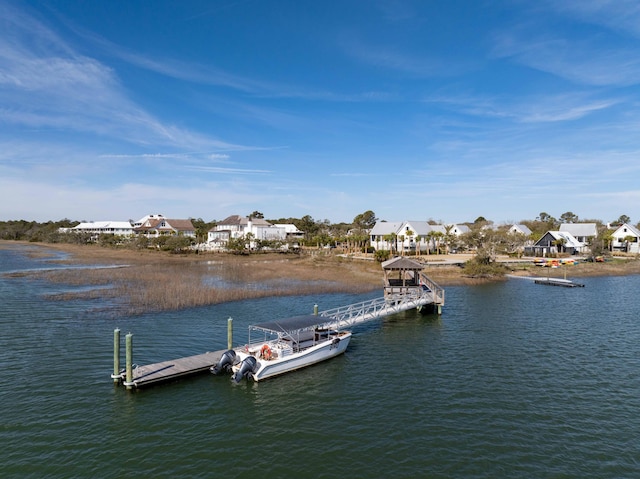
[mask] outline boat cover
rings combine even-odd
[[[304,329],[310,328],[316,326],[334,322],[335,320],[331,318],[314,315],[304,315],[255,324],[250,326],[251,328],[258,329],[280,333],[282,332],[289,333]]]

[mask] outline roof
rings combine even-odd
[[[219,226],[229,225],[232,226],[244,226],[248,225],[249,218],[238,215],[232,215],[221,221],[216,224]],[[252,218],[251,221],[253,226],[270,226],[272,224],[261,218]]]
[[[597,227],[596,223],[565,223],[560,225],[559,231],[569,233],[575,237],[597,236]]]
[[[313,315],[303,315],[266,322],[254,324],[249,327],[277,333],[289,333],[323,324],[334,322],[332,318]]]
[[[516,231],[528,236],[532,234],[532,232],[526,225],[522,224],[515,224],[511,226],[510,231]]]
[[[97,221],[95,222],[83,222],[72,228],[73,229],[133,229],[132,225],[127,221]]]
[[[190,219],[165,219],[166,223],[176,230],[181,231],[191,231],[195,229]]]
[[[545,236],[550,235],[556,240],[565,239],[565,247],[581,248],[585,245],[579,241],[571,234],[566,232],[558,231],[549,231],[539,239],[536,245],[541,245],[543,240],[544,240]]]
[[[394,222],[378,221],[370,231],[370,235],[377,236],[383,236],[389,234],[397,234],[398,230],[402,226],[403,222]]]
[[[406,257],[396,257],[382,263],[382,268],[385,270],[421,270],[425,267],[420,263],[416,261],[410,259]]]

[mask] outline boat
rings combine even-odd
[[[344,353],[353,334],[349,331],[335,329],[332,324],[334,319],[313,315],[304,315],[250,325],[248,343],[244,347],[227,350],[216,364],[209,369],[215,374],[227,372],[232,374],[232,380],[237,383],[246,378],[257,382],[327,360]]]

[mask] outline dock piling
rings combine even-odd
[[[227,346],[228,350],[233,348],[233,320],[230,316],[228,319],[228,331]]]
[[[124,385],[130,390],[133,385],[133,379],[132,356],[132,333],[128,333],[125,337],[125,356],[126,356],[125,360],[126,376]]]
[[[313,310],[313,314],[317,316],[318,314],[318,306],[319,305],[315,304]]]
[[[114,381],[114,383],[118,383],[121,378],[120,373],[120,329],[116,328],[114,331],[114,366],[112,378]]]

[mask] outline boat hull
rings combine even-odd
[[[300,351],[285,356],[272,359],[258,359],[258,368],[252,375],[253,381],[259,381],[273,377],[318,363],[332,358],[345,352],[351,338],[351,332],[342,332],[339,336],[332,338]],[[250,355],[245,353],[240,353],[242,360]]]

